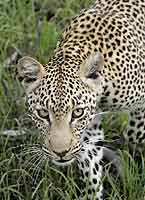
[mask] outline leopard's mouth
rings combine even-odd
[[[58,166],[67,166],[74,162],[75,160],[75,158],[73,158],[66,160],[67,159],[62,159],[54,160],[53,158],[52,163]]]

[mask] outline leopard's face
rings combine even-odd
[[[51,159],[52,157],[53,162],[57,164],[62,163],[67,163],[73,161],[75,157],[76,157],[80,150],[82,145],[81,140],[81,135],[91,119],[92,119],[96,111],[96,101],[97,97],[95,92],[94,92],[86,85],[80,80],[75,81],[72,87],[72,89],[68,90],[66,85],[63,87],[54,89],[54,82],[49,83],[44,77],[39,86],[34,91],[29,94],[27,100],[30,113],[38,129],[39,129],[43,139],[43,150]]]
[[[101,96],[103,85],[103,81],[97,72],[95,71],[95,75],[91,73],[87,75],[81,75],[84,73],[78,73],[73,70],[60,69],[59,67],[55,66],[56,67],[47,66],[48,70],[46,72],[42,65],[35,60],[29,57],[25,57],[20,60],[19,64],[24,68],[20,70],[20,74],[24,79],[24,85],[26,88],[27,98],[27,102],[30,113],[38,129],[39,129],[43,139],[42,149],[45,155],[49,157],[55,164],[64,165],[71,163],[75,159],[79,152],[82,146],[81,135],[95,114],[96,112],[96,106]],[[36,73],[36,69],[39,65],[37,77],[32,73],[32,68]],[[93,78],[96,76],[97,80]]]

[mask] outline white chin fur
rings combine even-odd
[[[67,166],[71,164],[73,161],[74,163],[75,158],[72,158],[72,159],[65,162],[59,162],[59,159],[58,161],[56,160],[52,160],[52,163],[58,166]]]

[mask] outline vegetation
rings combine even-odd
[[[64,200],[78,199],[77,192],[79,189],[79,184],[77,185],[78,176],[76,172],[75,166],[71,166],[66,169],[61,169],[48,165],[47,160],[42,167],[34,162],[34,158],[31,151],[29,155],[27,150],[21,151],[26,144],[31,145],[39,142],[40,138],[31,121],[25,113],[27,113],[27,109],[24,103],[23,90],[21,86],[14,76],[13,70],[17,60],[21,56],[26,55],[30,55],[38,59],[43,63],[47,62],[54,49],[63,29],[71,19],[74,16],[83,8],[88,7],[92,1],[88,0],[32,0],[0,0],[0,200],[55,200],[59,199]],[[120,154],[121,154],[123,166],[123,176],[121,180],[116,180],[107,168],[105,182],[107,186],[106,192],[108,193],[106,199],[109,200],[145,200],[145,158],[142,154],[137,163],[128,152],[128,148],[126,144],[118,144],[113,147],[117,149],[121,148]],[[127,121],[126,115],[109,115],[104,121],[103,125],[105,130],[106,140],[113,141],[119,137],[125,128]],[[22,134],[15,137],[11,134],[4,134],[8,130],[17,130]],[[33,165],[38,166],[35,170]]]

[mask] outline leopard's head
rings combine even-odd
[[[19,60],[18,67],[18,71],[25,89],[27,102],[29,111],[37,127],[40,131],[42,135],[43,141],[42,149],[47,156],[55,163],[65,165],[71,163],[80,150],[82,145],[81,135],[96,112],[97,104],[101,96],[104,80],[101,74],[101,68],[103,64],[103,59],[100,53],[96,53],[89,56],[80,66],[76,66],[73,62],[62,61],[56,58],[44,67],[36,60],[30,57],[24,57]]]

